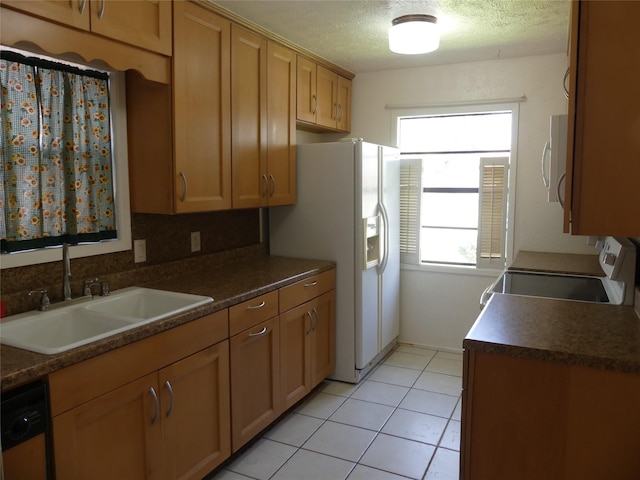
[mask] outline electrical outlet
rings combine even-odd
[[[197,232],[191,232],[191,252],[197,252],[201,250],[201,244],[200,233],[199,231]]]
[[[139,240],[134,240],[134,263],[146,262],[146,240],[141,239]]]

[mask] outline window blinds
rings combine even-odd
[[[498,158],[481,158],[480,163],[480,199],[477,262],[477,267],[486,266],[496,262],[504,263],[506,254],[505,249],[505,238],[507,211],[507,201],[508,157],[500,157]]]
[[[418,244],[419,239],[420,217],[421,187],[421,182],[422,168],[421,159],[402,159],[400,170],[400,250],[401,258],[406,262],[417,263],[419,251]]]

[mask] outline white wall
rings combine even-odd
[[[362,73],[355,77],[353,86],[352,131],[350,136],[362,137],[371,142],[390,144],[393,137],[391,113],[385,105],[428,104],[513,98],[525,95],[527,100],[520,104],[515,215],[514,251],[528,250],[595,254],[593,247],[587,246],[585,237],[575,237],[562,233],[562,212],[558,203],[548,204],[541,177],[540,158],[543,146],[549,135],[549,115],[567,113],[567,101],[563,93],[562,82],[567,63],[565,54],[558,54],[419,68]],[[420,345],[450,349],[461,349],[463,339],[479,312],[479,298],[484,288],[497,276],[497,272],[489,276],[456,274],[404,269],[401,274],[401,322],[400,341]]]

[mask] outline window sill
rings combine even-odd
[[[413,271],[419,271],[433,273],[439,273],[470,276],[479,276],[497,278],[504,268],[498,268],[494,269],[490,268],[480,268],[460,266],[431,265],[433,264],[425,265],[420,265],[401,263],[400,266],[400,270]]]

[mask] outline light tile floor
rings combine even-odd
[[[209,479],[214,480],[435,480],[458,480],[460,435],[462,368],[462,355],[400,345],[358,385],[349,384],[327,380],[303,402],[263,434],[258,441]]]

